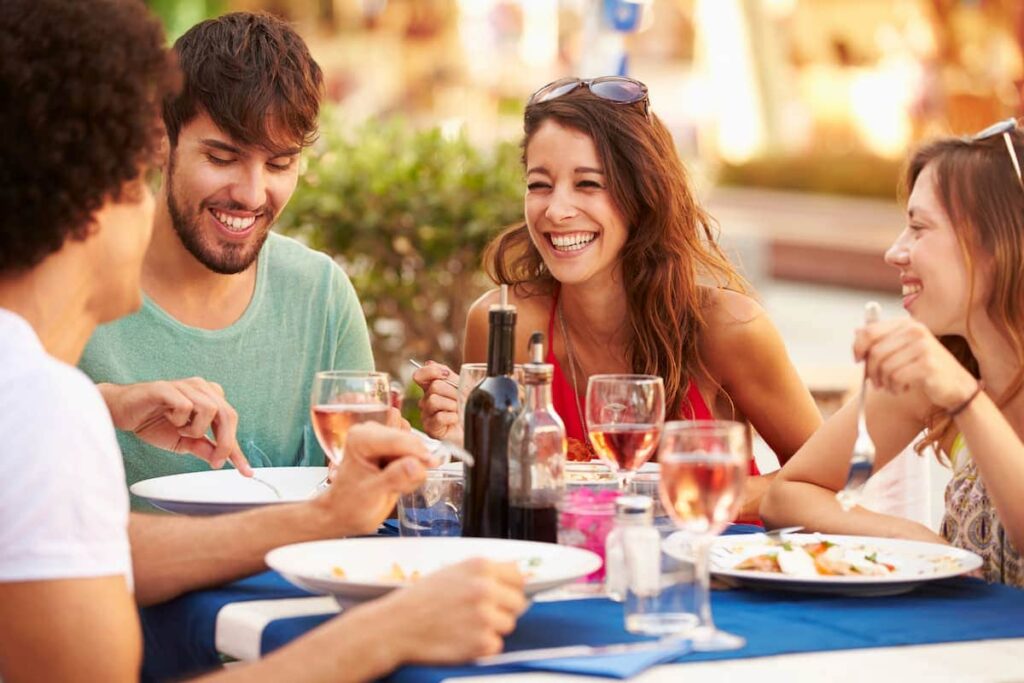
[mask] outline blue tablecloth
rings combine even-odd
[[[757,657],[791,653],[1018,637],[1024,637],[1024,591],[1000,585],[988,585],[974,578],[933,582],[906,595],[880,598],[854,598],[746,590],[716,591],[713,597],[714,620],[722,628],[746,637],[748,646],[739,651],[687,654],[680,661]],[[146,645],[144,675],[147,680],[164,680],[208,669],[220,663],[214,647],[216,614],[223,606],[238,601],[310,595],[270,571],[219,589],[195,592],[165,604],[141,610]],[[521,619],[515,632],[505,641],[507,650],[575,644],[599,645],[639,640],[623,630],[622,605],[603,599],[535,603]],[[272,621],[262,630],[262,652],[270,652],[327,620],[333,615],[317,615]],[[519,669],[509,666],[484,670],[477,667],[406,667],[394,673],[390,680],[405,682],[437,681],[448,677]]]

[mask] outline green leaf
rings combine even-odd
[[[489,284],[478,268],[483,248],[503,228],[522,219],[523,176],[518,145],[506,142],[484,150],[473,145],[464,135],[449,137],[436,128],[418,130],[402,119],[374,120],[353,128],[337,109],[326,109],[322,115],[320,140],[305,153],[305,173],[278,224],[278,229],[334,256],[348,273],[363,303],[378,368],[397,376],[409,358],[432,359],[457,368],[462,359],[457,344],[461,338],[468,308]]]

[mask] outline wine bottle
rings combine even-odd
[[[471,537],[508,538],[509,510],[508,487],[508,442],[509,430],[520,409],[519,386],[513,378],[514,366],[514,336],[517,310],[507,302],[507,285],[501,285],[501,302],[489,309],[489,339],[487,376],[470,394],[466,401],[464,423],[464,447],[474,456],[474,465],[465,467],[462,536]]]
[[[557,543],[557,507],[564,490],[564,467],[567,445],[564,423],[554,410],[552,403],[552,389],[553,365],[544,362],[544,335],[536,331],[530,338],[530,363],[523,365],[525,397],[523,410],[513,423],[510,431],[508,457],[509,463],[510,539]]]

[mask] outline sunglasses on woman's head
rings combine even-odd
[[[1017,128],[1017,119],[1010,118],[994,124],[974,135],[971,139],[972,143],[985,140],[998,136],[1002,136],[1004,140],[1010,156],[1017,177],[1023,189],[1024,187],[1024,182],[1018,157],[1009,133]]]
[[[561,97],[582,87],[586,88],[597,97],[612,102],[620,104],[631,104],[642,101],[645,116],[649,115],[649,102],[647,86],[640,81],[630,78],[618,76],[607,76],[593,79],[565,78],[554,81],[542,87],[532,94],[527,102],[527,106],[549,101]]]

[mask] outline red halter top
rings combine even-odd
[[[558,289],[554,294],[548,329],[548,350],[546,362],[552,364],[554,369],[552,383],[552,400],[555,410],[562,419],[565,425],[567,437],[570,443],[570,456],[574,452],[581,452],[586,448],[587,436],[580,418],[580,411],[586,410],[585,395],[580,396],[578,405],[574,389],[562,370],[554,353],[553,344],[555,321],[557,313]],[[687,390],[686,399],[680,407],[680,413],[672,419],[685,420],[710,420],[715,419],[700,393],[697,384],[691,381]],[[749,473],[756,476],[760,472],[752,458],[749,464]],[[579,442],[578,446],[573,444],[573,440]]]

